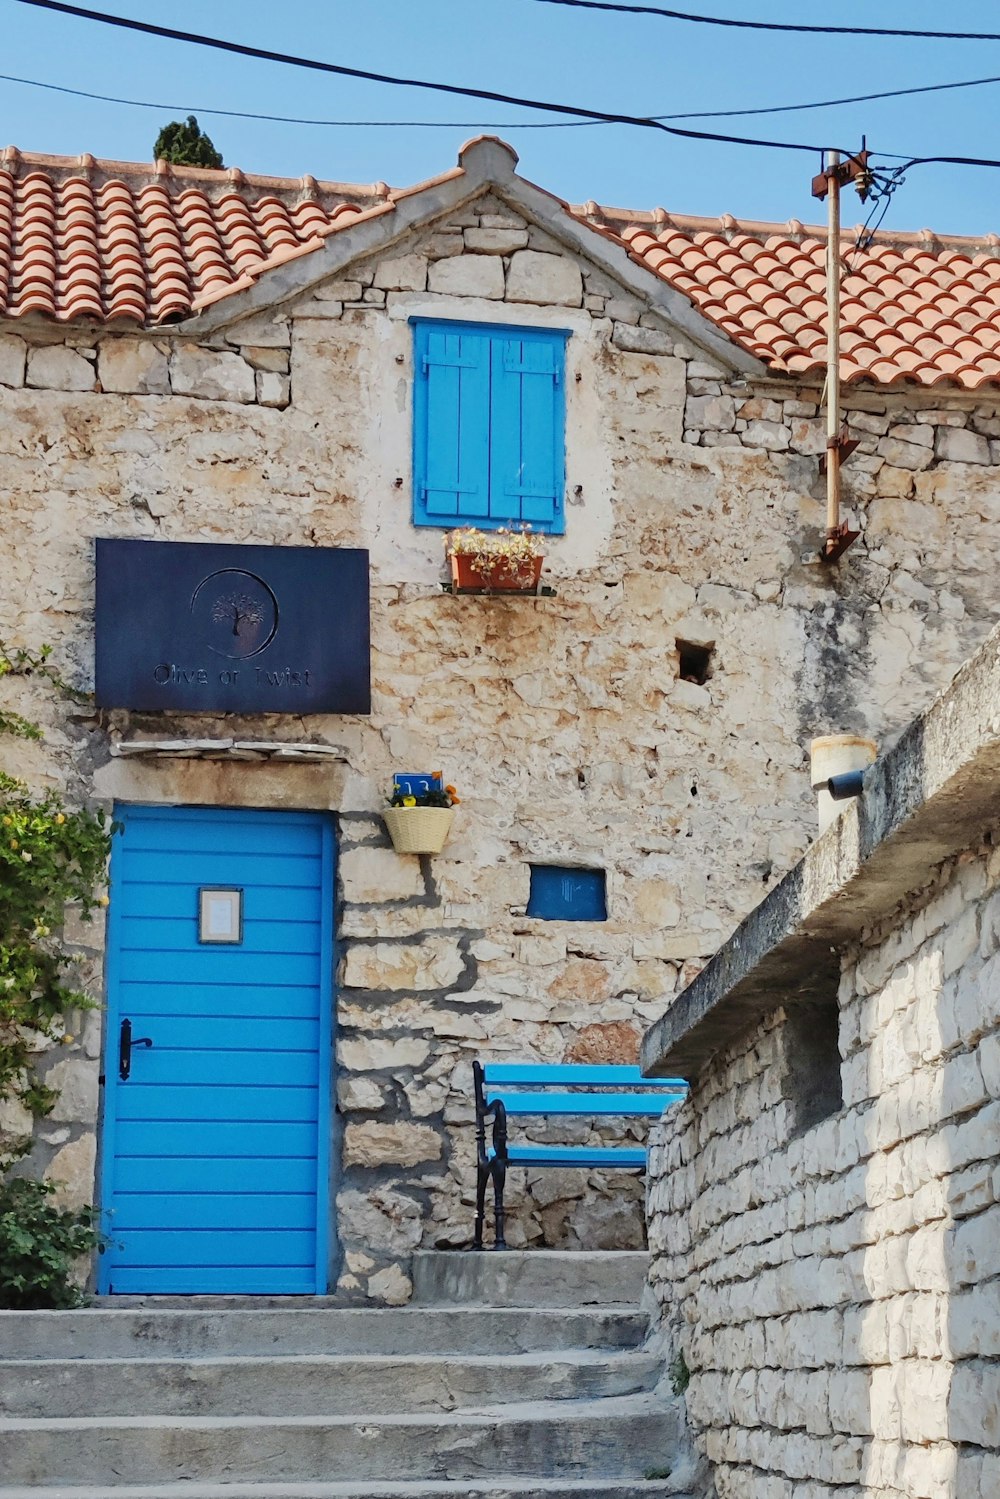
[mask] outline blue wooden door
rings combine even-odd
[[[103,1225],[113,1243],[100,1257],[99,1289],[106,1293],[324,1293],[328,1234],[332,971],[333,839],[329,820],[319,815],[222,809],[128,807],[117,810],[125,831],[114,839],[110,911],[102,1194]],[[225,901],[240,905],[241,926],[227,933]],[[126,1024],[133,1040],[125,1065],[121,1040]]]

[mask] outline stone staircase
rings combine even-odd
[[[656,1390],[660,1363],[642,1344],[647,1323],[639,1308],[646,1256],[638,1253],[427,1253],[416,1257],[414,1304],[400,1309],[348,1309],[323,1303],[237,1298],[123,1299],[74,1312],[0,1312],[0,1499],[447,1499],[665,1499],[690,1499],[676,1402]]]

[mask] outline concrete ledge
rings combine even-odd
[[[998,627],[925,714],[913,721],[894,748],[866,772],[864,796],[850,805],[789,874],[750,915],[644,1038],[640,1062],[646,1075],[695,1078],[712,1056],[752,1023],[780,1004],[829,999],[837,984],[842,949],[924,883],[935,865],[977,842],[1000,818],[1000,631]]]

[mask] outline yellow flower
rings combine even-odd
[[[61,1038],[61,1044],[67,1046],[72,1045],[75,1039],[73,1035],[66,1033]]]
[[[5,827],[10,827],[12,824],[12,819],[9,815],[5,815],[2,819],[2,825]]]
[[[55,825],[61,825],[65,823],[66,819],[64,814],[60,812],[55,815],[54,819]]]
[[[100,896],[97,903],[103,907],[107,907],[109,904],[109,898],[106,894]]]
[[[402,805],[405,807],[414,807],[418,804],[415,796],[410,795],[403,798]]]

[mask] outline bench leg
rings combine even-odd
[[[488,1182],[491,1174],[491,1164],[479,1162],[477,1170],[476,1211],[473,1247],[478,1250],[483,1249],[483,1240],[485,1216],[485,1201]]]
[[[494,1186],[495,1238],[494,1249],[503,1250],[507,1248],[504,1235],[505,1223],[504,1195],[506,1171],[506,1163],[495,1158],[492,1164]]]

